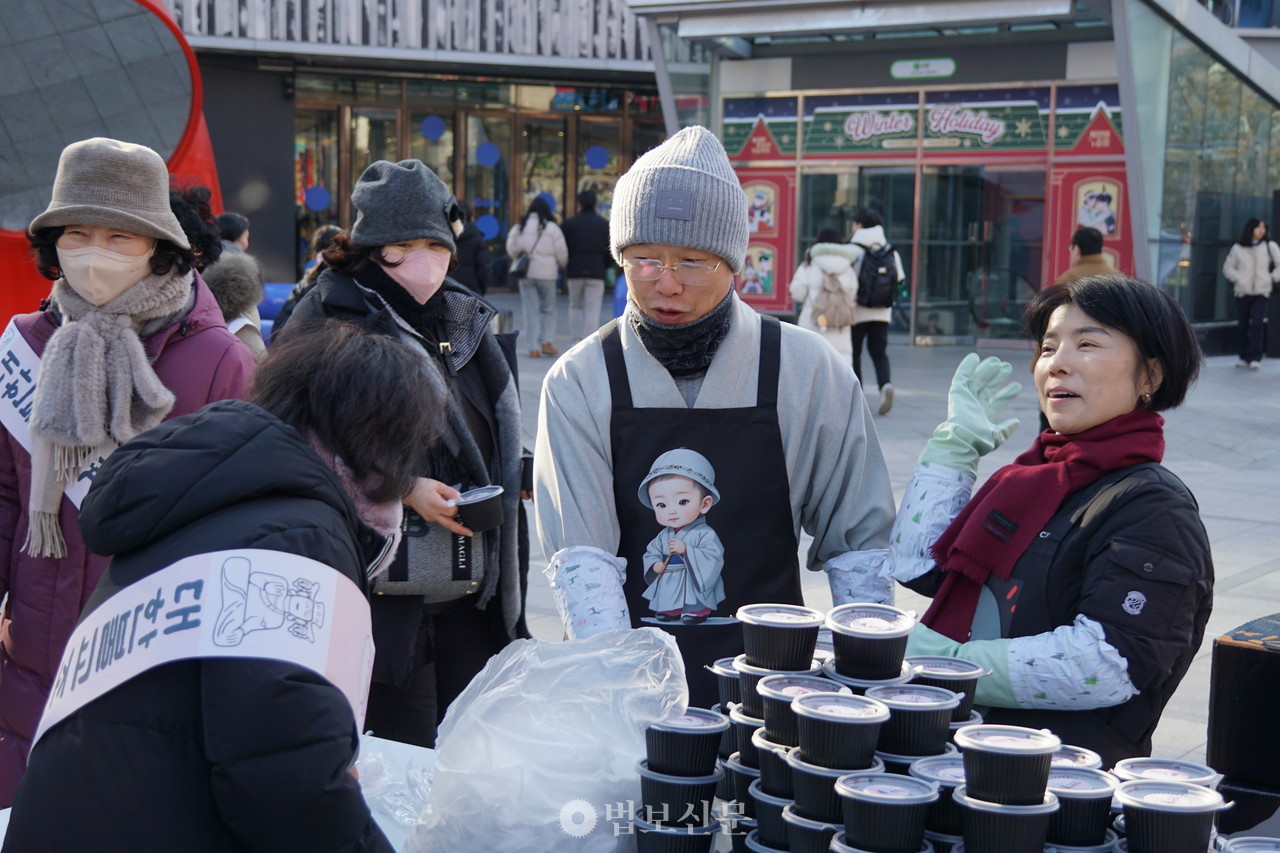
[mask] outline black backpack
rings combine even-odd
[[[859,271],[856,301],[859,306],[875,308],[886,308],[892,306],[897,286],[899,282],[895,253],[891,245],[885,244],[877,250],[866,248]]]

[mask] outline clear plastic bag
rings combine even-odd
[[[635,766],[645,753],[644,730],[650,722],[685,711],[688,696],[682,660],[672,636],[655,628],[610,631],[585,639],[560,642],[525,640],[513,643],[491,661],[450,707],[440,730],[434,780],[426,805],[404,848],[404,853],[458,853],[462,851],[556,851],[560,853],[607,853],[632,849],[631,810],[639,807],[639,777]]]

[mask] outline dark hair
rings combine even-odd
[[[540,221],[540,225],[544,226],[548,221],[552,222],[556,221],[549,204],[546,198],[540,194],[531,201],[525,217],[525,221],[531,215],[536,214]]]
[[[1101,202],[1108,204],[1113,200],[1112,194],[1105,192],[1098,192],[1095,198],[1096,201]]]
[[[169,196],[170,207],[191,245],[196,270],[202,270],[218,260],[222,252],[222,244],[210,205],[212,193],[208,187],[193,184],[182,188],[171,186]]]
[[[340,231],[322,252],[322,262],[336,272],[359,280],[378,269],[382,265],[394,267],[400,263],[387,261],[382,254],[382,246],[368,247],[356,246],[350,242],[349,233]],[[457,254],[453,253],[450,258],[449,271],[455,269],[458,263]]]
[[[1071,244],[1079,249],[1081,255],[1095,255],[1101,253],[1104,243],[1103,235],[1098,229],[1090,227],[1081,227],[1075,231],[1071,239]]]
[[[56,242],[63,233],[65,226],[50,226],[29,234],[29,244],[33,252],[38,272],[44,277],[52,281],[58,280],[62,275],[56,249]],[[165,239],[157,239],[155,250],[150,259],[150,267],[153,274],[163,276],[172,272],[183,276],[193,268],[194,256],[192,250],[182,248]]]
[[[1238,241],[1239,245],[1246,247],[1251,247],[1254,243],[1253,231],[1259,225],[1267,225],[1264,221],[1258,218],[1250,218],[1246,220],[1244,228]],[[1264,234],[1263,241],[1266,241],[1269,237],[1269,230]]]
[[[318,254],[330,246],[333,242],[337,235],[342,233],[342,229],[338,225],[326,224],[316,228],[312,235],[310,242],[310,247],[312,255]]]
[[[853,221],[863,227],[868,227],[883,226],[883,221],[881,216],[878,212],[865,208],[861,208],[853,215]]]
[[[1163,375],[1162,381],[1144,408],[1157,412],[1175,408],[1182,403],[1191,384],[1196,380],[1202,361],[1202,354],[1194,332],[1181,307],[1168,293],[1140,280],[1120,274],[1105,274],[1084,277],[1071,282],[1051,286],[1039,292],[1028,305],[1024,314],[1026,332],[1035,343],[1035,360],[1041,355],[1041,343],[1053,312],[1063,305],[1073,305],[1102,325],[1123,333],[1133,340],[1142,361],[1154,358],[1160,363]]]
[[[239,213],[231,212],[224,212],[217,217],[216,223],[221,239],[233,242],[239,239],[243,234],[249,230],[250,224],[248,219]]]
[[[840,239],[840,235],[836,228],[831,227],[827,227],[820,230],[816,236],[815,243],[837,243]]]
[[[588,210],[594,210],[597,204],[597,194],[590,190],[583,190],[578,194],[577,199],[580,206]]]
[[[366,496],[375,503],[404,498],[411,492],[417,477],[427,470],[428,451],[443,432],[449,395],[442,375],[431,361],[390,336],[378,335],[353,324],[331,319],[300,325],[272,347],[267,357],[257,366],[247,399],[337,454],[367,490]]]

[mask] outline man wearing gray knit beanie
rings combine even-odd
[[[655,625],[673,632],[685,659],[691,706],[709,707],[716,700],[713,679],[702,665],[743,651],[739,608],[758,603],[801,604],[799,540],[802,529],[814,537],[804,561],[810,570],[827,569],[835,601],[892,601],[891,583],[874,570],[886,561],[894,506],[886,469],[865,400],[849,364],[817,335],[760,315],[736,296],[733,277],[742,271],[748,243],[748,201],[719,140],[706,128],[690,126],[639,158],[615,187],[610,222],[611,250],[628,279],[627,311],[562,356],[544,381],[535,458],[535,507],[543,552],[552,556],[546,572],[570,637],[584,637],[604,630]],[[704,521],[705,495],[697,479],[672,470],[649,484],[670,480],[651,502],[636,498],[655,458],[680,447],[697,452],[714,468],[719,500]],[[722,596],[699,548],[687,547],[679,531],[695,523],[711,525],[723,544]],[[646,547],[664,526],[671,534],[662,560],[645,559]]]

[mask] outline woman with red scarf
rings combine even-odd
[[[992,670],[976,691],[988,722],[1050,728],[1066,742],[1099,752],[1109,767],[1122,758],[1150,753],[1152,731],[1200,644],[1212,602],[1213,569],[1208,540],[1194,497],[1180,480],[1160,464],[1165,447],[1160,412],[1180,405],[1199,370],[1201,354],[1192,330],[1177,302],[1151,285],[1118,274],[1088,277],[1041,291],[1028,307],[1025,322],[1036,347],[1033,371],[1038,398],[1051,426],[1014,463],[996,471],[968,502],[978,459],[1003,442],[1018,422],[995,420],[1019,387],[1008,381],[1011,365],[971,354],[960,364],[949,394],[949,416],[927,444],[899,513],[888,573],[935,600],[910,640],[907,653],[954,656],[978,662]]]

